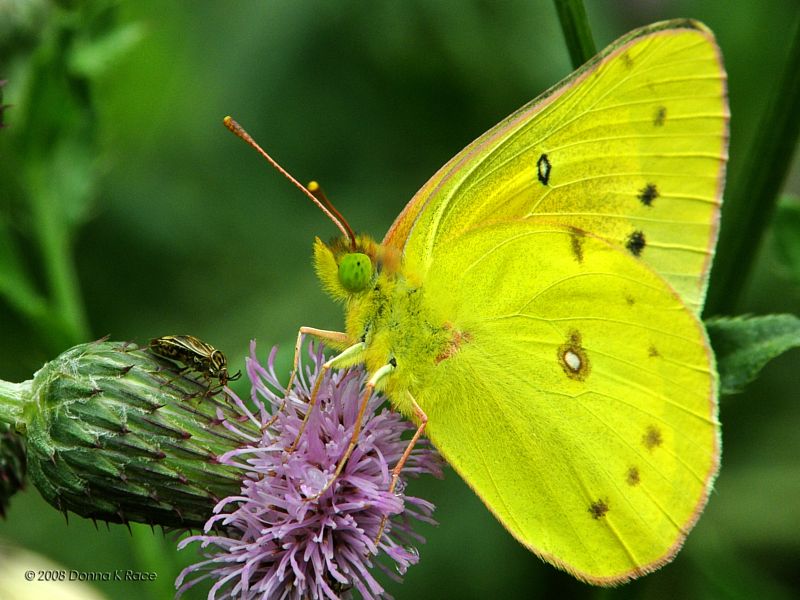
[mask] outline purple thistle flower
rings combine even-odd
[[[251,399],[257,410],[251,411],[239,397],[229,392],[237,409],[264,432],[260,439],[254,439],[228,420],[224,425],[243,438],[243,447],[220,456],[220,462],[246,471],[241,494],[219,501],[202,534],[183,539],[178,548],[200,541],[205,559],[185,569],[175,583],[180,593],[206,579],[214,580],[208,598],[338,599],[356,589],[365,600],[387,596],[372,572],[375,565],[395,581],[419,559],[414,544],[425,540],[411,529],[412,520],[434,523],[432,503],[403,494],[402,478],[394,493],[388,493],[392,470],[409,442],[401,436],[414,427],[399,415],[381,406],[384,398],[375,395],[370,399],[359,440],[339,478],[323,495],[310,501],[332,476],[349,443],[366,380],[364,368],[328,372],[320,386],[318,400],[298,445],[291,454],[285,450],[294,442],[307,409],[310,392],[324,359],[322,346],[309,346],[310,366],[301,363],[293,389],[286,393],[274,371],[275,347],[265,368],[257,360],[253,341],[246,369],[252,384]],[[441,460],[426,440],[420,440],[404,467],[403,476],[428,473],[441,477]],[[396,572],[382,562],[372,561],[383,552]],[[384,516],[387,521],[379,542],[374,543]]]

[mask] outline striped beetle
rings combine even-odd
[[[149,344],[150,351],[159,356],[184,364],[184,371],[192,370],[201,373],[208,382],[213,378],[217,378],[221,386],[227,385],[228,381],[233,381],[239,379],[241,375],[241,370],[231,377],[228,372],[226,356],[219,350],[193,336],[187,335],[169,335],[152,339]]]

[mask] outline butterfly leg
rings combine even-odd
[[[293,366],[282,404],[271,419],[265,424],[265,428],[272,426],[285,407],[289,392],[294,382],[299,366],[299,360],[303,339],[305,335],[310,335],[316,338],[339,344],[347,344],[349,340],[346,334],[342,332],[323,330],[305,326],[301,326],[298,332],[294,353]],[[293,450],[299,440],[299,436],[294,442],[290,448]],[[305,426],[305,419],[301,430],[301,434]]]
[[[360,362],[365,346],[363,341],[349,347],[339,354],[324,363],[320,369],[317,375],[306,410],[305,415],[295,439],[286,451],[291,453],[296,447],[303,434],[312,411],[316,405],[319,388],[324,377],[328,370],[335,367],[342,367],[351,365]]]
[[[401,473],[416,444],[423,433],[426,427],[428,420],[426,413],[421,409],[410,392],[406,392],[412,408],[414,418],[419,424],[416,431],[407,446],[403,454],[392,471],[392,477],[389,489],[390,494],[394,492]],[[382,536],[388,516],[384,516],[381,521],[375,543],[378,544]]]
[[[318,493],[306,499],[306,501],[312,501],[317,499],[330,488],[341,473],[357,443],[362,426],[363,418],[370,399],[377,385],[396,368],[393,364],[386,364],[375,372],[366,385],[359,408],[350,442],[333,475]]]
[[[303,339],[305,335],[310,335],[318,339],[331,342],[335,344],[348,344],[349,339],[346,333],[326,330],[317,329],[310,327],[303,326],[299,329],[296,342],[293,363],[293,367],[286,390],[290,390],[296,376],[297,371],[299,367],[299,360]]]

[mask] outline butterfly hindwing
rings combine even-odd
[[[702,509],[717,468],[719,453],[714,363],[702,326],[663,280],[625,252],[593,236],[537,219],[478,228],[452,241],[438,256],[427,276],[426,293],[459,334],[460,346],[437,365],[432,376],[416,394],[418,403],[428,415],[428,435],[441,452],[517,539],[547,560],[592,583],[616,583],[649,571],[672,558]]]

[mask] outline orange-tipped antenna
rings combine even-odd
[[[350,241],[352,247],[355,251],[356,245],[355,235],[352,229],[340,213],[333,206],[316,183],[312,182],[309,187],[315,186],[315,190],[319,190],[322,200],[300,183],[274,160],[231,116],[226,116],[223,120],[224,125],[232,132],[257,151],[277,170],[317,205],[325,214]]]

